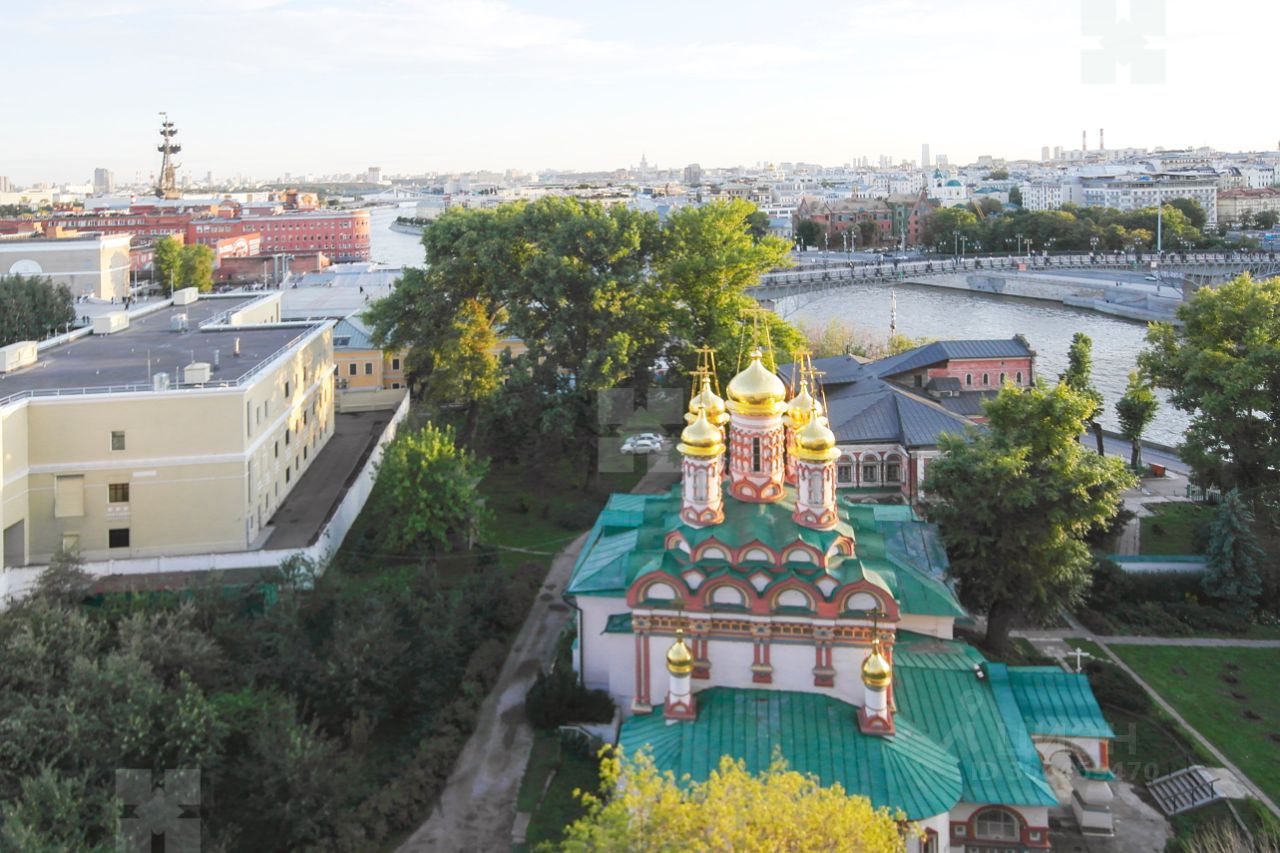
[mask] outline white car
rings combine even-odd
[[[1146,275],[1145,278],[1146,281],[1153,281],[1157,282],[1160,281],[1159,277],[1155,275]]]
[[[650,453],[662,451],[663,443],[661,436],[650,433],[643,433],[630,436],[623,441],[620,449],[623,454],[629,454],[646,455]]]

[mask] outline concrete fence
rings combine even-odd
[[[339,548],[371,494],[385,446],[395,437],[399,425],[408,414],[410,402],[405,393],[369,457],[314,541],[305,548],[244,551],[86,562],[82,568],[97,579],[112,576],[141,576],[158,574],[271,568],[292,557],[305,557],[322,566],[329,556]],[[45,566],[29,566],[17,568],[7,568],[0,572],[0,609],[26,596]]]

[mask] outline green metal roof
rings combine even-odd
[[[1007,667],[1007,680],[1028,730],[1033,734],[1046,735],[1109,738],[1114,737],[1114,732],[1104,717],[1085,676],[1067,672],[1057,667]],[[1000,665],[991,664],[993,681],[999,674],[996,668],[1006,669]]]
[[[669,726],[658,707],[650,714],[634,716],[623,724],[619,744],[629,754],[648,744],[658,770],[670,771],[679,779],[705,780],[724,754],[742,759],[750,772],[759,772],[769,767],[776,747],[794,771],[815,775],[824,786],[839,783],[847,792],[867,796],[874,806],[904,811],[908,819],[919,820],[949,811],[961,799],[962,781],[956,758],[900,714],[893,737],[865,735],[858,728],[856,707],[822,694],[719,687],[697,693],[698,719]]]
[[[855,540],[856,558],[832,557],[824,573],[843,585],[866,579],[894,597],[903,613],[963,617],[965,613],[943,576],[947,562],[934,528],[916,518],[910,507],[861,505],[840,502],[841,522],[831,531],[816,531],[796,524],[791,517],[794,507],[794,488],[788,488],[784,500],[770,504],[747,503],[725,496],[725,521],[702,529],[686,526],[679,517],[680,493],[678,485],[663,495],[613,494],[594,525],[576,563],[566,594],[623,597],[635,581],[646,574],[661,573],[680,584],[688,564],[664,548],[665,534],[678,529],[692,547],[713,537],[735,549],[757,541],[778,552],[797,539],[825,553],[840,534]],[[823,574],[810,563],[768,569],[774,585],[795,576],[812,583]],[[699,565],[709,576],[730,575],[745,579],[756,572],[757,568],[707,560]]]
[[[604,633],[619,633],[628,634],[633,633],[631,612],[625,612],[623,613],[611,614],[607,619]]]
[[[978,651],[960,642],[919,639],[903,634],[894,648],[895,697],[899,711],[897,720],[908,719],[959,759],[963,780],[963,801],[1012,805],[1056,805],[1057,799],[1043,774],[1041,762],[1006,679],[990,677],[986,663]],[[975,664],[985,672],[981,679],[974,670]]]

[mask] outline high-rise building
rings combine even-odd
[[[1062,160],[1063,150],[1062,146],[1055,146],[1053,150],[1053,160]]]
[[[366,180],[370,183],[381,183],[382,179],[382,167],[378,166],[370,166],[366,171]]]
[[[115,188],[113,172],[108,169],[99,167],[94,169],[94,178],[93,182],[95,194],[103,195],[113,193]]]
[[[1043,146],[1041,150],[1041,161],[1049,161],[1051,158],[1051,150],[1049,146]]]
[[[684,168],[682,176],[684,184],[692,186],[696,186],[702,184],[702,167],[697,163],[691,163]]]
[[[11,187],[9,176],[0,175],[0,192],[11,192]]]
[[[922,148],[921,167],[926,169],[931,165],[930,148],[929,143],[923,143]]]

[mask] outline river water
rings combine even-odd
[[[922,285],[897,285],[897,331],[914,338],[951,339],[1008,338],[1019,333],[1024,334],[1037,354],[1036,367],[1039,376],[1052,381],[1066,368],[1068,351],[1073,334],[1083,331],[1093,339],[1093,382],[1107,402],[1100,421],[1109,429],[1118,429],[1114,406],[1125,390],[1129,371],[1135,369],[1137,356],[1145,345],[1146,324],[1116,318],[1047,301],[935,288]],[[888,336],[891,310],[890,287],[880,284],[854,284],[846,288],[814,296],[799,296],[778,300],[777,311],[794,323],[822,326],[834,317],[882,340]],[[1185,415],[1169,406],[1163,392],[1157,392],[1162,404],[1145,438],[1170,445],[1179,443],[1188,423]]]
[[[1129,372],[1135,368],[1137,355],[1144,347],[1146,325],[1052,302],[934,288],[920,285],[897,285],[897,330],[907,336],[940,339],[1007,338],[1021,332],[1037,352],[1037,372],[1051,381],[1065,369],[1071,338],[1079,330],[1093,338],[1093,381],[1107,402],[1101,420],[1107,428],[1116,429],[1115,402],[1122,396]],[[795,323],[822,325],[834,317],[881,339],[887,337],[890,319],[890,288],[881,284],[853,284],[846,288],[814,297],[802,296],[778,300],[777,310]],[[422,265],[424,252],[417,235],[392,232],[389,226],[397,215],[412,215],[413,204],[402,207],[375,207],[371,209],[371,246],[374,261],[398,265]],[[1169,406],[1162,392],[1158,392],[1162,405],[1145,437],[1159,443],[1178,444],[1188,423],[1185,415]]]

